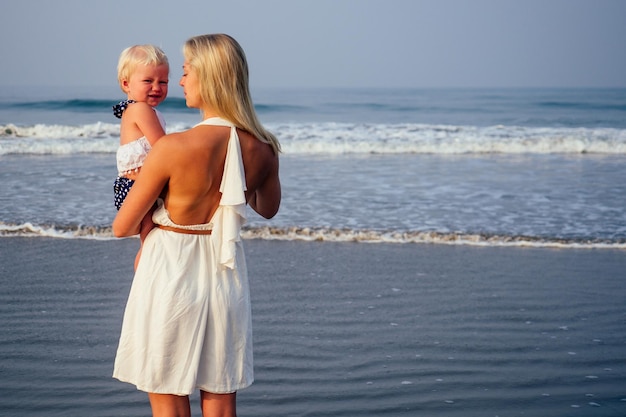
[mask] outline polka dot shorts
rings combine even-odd
[[[135,181],[124,177],[117,177],[114,183],[114,202],[118,211],[122,204]]]

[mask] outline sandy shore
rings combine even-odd
[[[413,415],[445,416],[542,415],[618,416],[626,414],[626,291],[624,285],[626,252],[610,250],[565,250],[402,244],[372,244],[246,240],[245,244],[252,290],[255,340],[255,385],[239,394],[240,416],[299,416]],[[107,241],[30,238],[1,238],[0,243],[0,377],[0,409],[12,415],[58,415],[69,416],[148,415],[148,407],[144,394],[110,377],[123,310],[132,277],[132,261],[139,243],[135,239]]]

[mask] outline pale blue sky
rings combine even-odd
[[[162,47],[171,59],[171,81],[178,82],[182,63],[181,46],[189,36],[222,31],[232,35],[242,44],[249,58],[252,87],[569,87],[573,86],[626,87],[626,0],[224,0],[220,1],[102,0],[3,0],[0,4],[0,72],[2,85],[99,86],[116,85],[116,61],[122,49],[132,44],[153,43]]]

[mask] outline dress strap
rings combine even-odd
[[[220,118],[206,119],[202,124],[225,126],[230,126],[230,133],[220,191],[222,195],[219,206],[213,218],[213,232],[211,236],[217,256],[218,264],[221,268],[235,268],[237,251],[241,241],[240,230],[246,219],[246,204],[245,191],[247,190],[240,142],[236,127],[231,123]]]
[[[231,122],[227,120],[220,117],[212,117],[204,120],[200,122],[194,126],[206,125],[215,126],[220,126],[235,127],[235,125]]]
[[[122,100],[117,104],[113,105],[112,108],[114,116],[121,119],[123,112],[125,111],[129,104],[135,103],[135,101],[133,100]]]

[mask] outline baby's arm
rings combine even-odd
[[[166,134],[161,124],[154,108],[143,102],[138,102],[128,107],[128,108],[125,112],[127,117],[132,120],[137,127],[141,134],[147,138],[151,145],[154,145],[158,139],[159,139]]]

